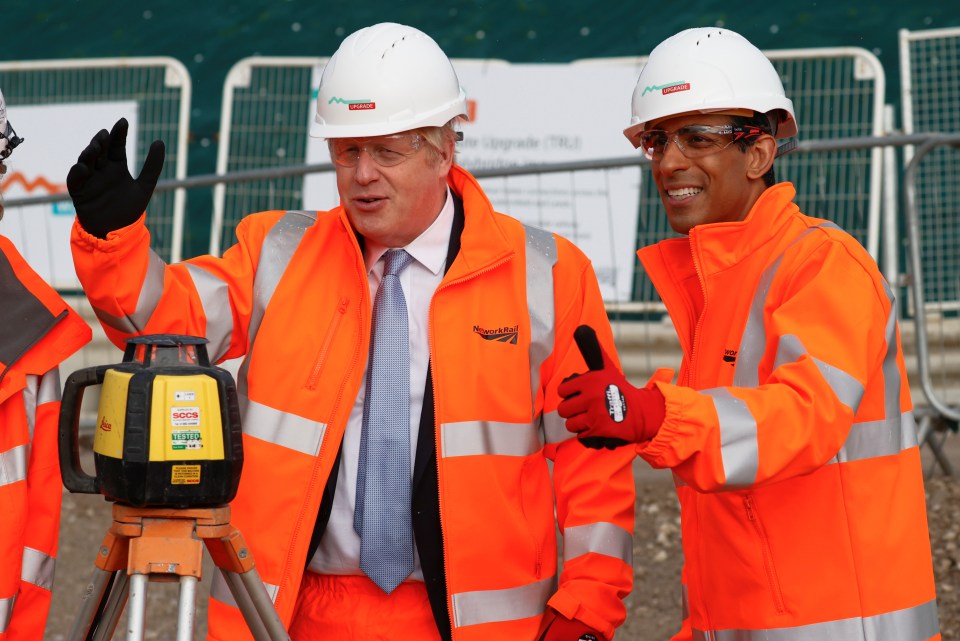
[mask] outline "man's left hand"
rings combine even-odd
[[[606,637],[596,630],[577,620],[568,619],[550,608],[545,616],[547,623],[543,634],[539,637],[539,641],[606,641]]]

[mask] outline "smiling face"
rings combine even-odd
[[[389,143],[390,136],[363,139],[365,148],[361,150],[355,166],[336,165],[337,184],[341,202],[354,229],[366,238],[387,247],[404,247],[416,238],[432,224],[441,210],[446,198],[446,179],[453,162],[453,142],[447,140],[439,150],[425,143],[400,163],[392,166],[383,166],[377,163],[367,150],[375,148],[381,138],[384,145]]]
[[[739,221],[744,219],[757,199],[766,187],[762,178],[773,162],[776,144],[772,136],[764,134],[758,138],[743,152],[738,144],[732,144],[715,153],[690,159],[686,157],[672,140],[665,148],[662,155],[653,157],[652,173],[672,229],[678,233],[687,234],[694,226],[712,223]],[[672,132],[684,127],[697,125],[716,126],[732,124],[732,119],[729,115],[709,114],[690,114],[656,122],[654,128]]]

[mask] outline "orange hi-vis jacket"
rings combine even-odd
[[[3,516],[0,526],[0,641],[40,641],[43,636],[50,604],[58,540],[62,487],[59,469],[57,437],[61,391],[58,365],[91,339],[91,329],[23,259],[8,239],[0,235],[0,506]]]
[[[448,186],[463,200],[464,222],[459,251],[433,297],[429,315],[442,548],[452,640],[533,640],[547,605],[610,636],[626,616],[622,599],[632,588],[632,539],[635,496],[631,452],[587,450],[567,432],[556,410],[560,380],[586,368],[571,336],[582,322],[598,327],[606,349],[613,350],[612,336],[592,267],[586,257],[568,241],[495,212],[472,175],[455,165]],[[275,211],[247,216],[237,227],[238,242],[218,258],[205,256],[168,266],[150,249],[144,219],[98,240],[75,225],[72,239],[76,269],[107,334],[118,344],[133,333],[174,333],[207,336],[212,359],[245,357],[237,375],[244,435],[244,467],[237,498],[232,503],[234,522],[250,545],[261,577],[283,622],[289,626],[319,505],[365,368],[370,335],[371,301],[362,251],[342,207],[327,212]],[[209,632],[217,639],[250,638],[219,573],[211,590]],[[563,534],[563,568],[558,577],[557,525]]]
[[[670,239],[637,252],[673,319],[684,355],[677,385],[655,382],[666,399],[666,416],[658,435],[637,450],[653,467],[673,469],[680,501],[684,558],[684,626],[677,639],[736,641],[829,639],[833,641],[917,641],[940,638],[922,474],[893,294],[864,248],[832,223],[803,215],[792,201],[796,190],[787,182],[766,189],[743,221],[694,226],[687,238]]]

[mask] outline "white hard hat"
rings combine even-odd
[[[359,30],[346,38],[324,68],[319,86],[315,122],[310,131],[310,136],[324,138],[380,136],[427,126],[442,126],[457,115],[466,115],[466,97],[450,61],[434,40],[415,28],[393,23],[381,23]]]
[[[718,28],[695,28],[683,31],[665,40],[652,51],[640,74],[632,99],[632,118],[624,133],[635,147],[640,146],[639,135],[649,123],[687,113],[735,112],[739,110],[748,110],[773,115],[778,125],[774,134],[777,139],[795,137],[798,131],[792,101],[786,97],[780,78],[773,66],[760,50],[742,36],[730,30]]]

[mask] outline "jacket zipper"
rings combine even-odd
[[[342,296],[339,300],[337,309],[327,331],[326,335],[309,374],[305,387],[310,390],[315,390],[318,383],[320,375],[328,355],[333,339],[346,312],[349,305],[349,299]]]
[[[450,559],[445,528],[443,523],[444,505],[442,488],[441,459],[441,452],[440,415],[438,409],[438,400],[440,396],[437,386],[437,381],[441,379],[437,374],[437,362],[434,358],[434,347],[436,343],[434,336],[434,325],[432,321],[432,307],[438,293],[442,290],[454,285],[461,284],[488,272],[509,261],[514,256],[512,254],[499,260],[478,271],[447,283],[441,283],[435,291],[430,306],[430,314],[431,320],[429,324],[430,346],[430,360],[433,371],[434,399],[433,397],[434,413],[435,447],[437,451],[436,462],[437,468],[439,509],[441,524],[441,538],[444,560],[443,569],[447,594],[447,606],[451,629],[451,638],[455,638],[455,617],[451,607],[450,579],[448,564]]]
[[[691,347],[690,362],[687,368],[687,377],[689,381],[685,384],[697,390],[695,377],[696,367],[696,357],[699,345],[702,323],[706,308],[706,289],[704,280],[695,250],[695,229],[691,229],[689,241],[692,261],[698,280],[703,298],[703,305],[701,310],[697,317]]]
[[[772,594],[777,614],[785,613],[785,608],[778,578],[773,562],[772,554],[767,536],[752,499],[752,495],[746,494],[743,499],[748,520],[750,521],[758,535],[760,540],[763,557],[764,568]]]

